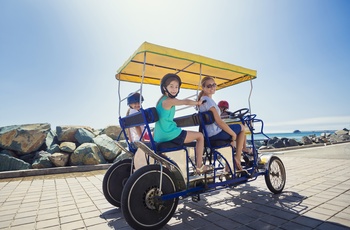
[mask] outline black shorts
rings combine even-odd
[[[182,130],[180,134],[175,138],[169,141],[170,142],[171,142],[177,145],[183,146],[187,135],[187,131],[186,130]]]

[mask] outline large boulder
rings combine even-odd
[[[88,130],[83,128],[79,128],[75,134],[74,136],[77,141],[79,144],[88,143],[93,143],[93,139],[95,136],[96,135],[92,132]]]
[[[57,138],[58,136],[58,141],[62,142],[66,141],[71,142],[77,142],[75,135],[77,131],[79,128],[83,128],[90,131],[91,132],[93,132],[93,130],[91,127],[83,126],[57,126],[56,128]]]
[[[14,151],[10,150],[2,150],[1,149],[0,154],[4,154],[12,157],[16,157],[17,159],[17,156]]]
[[[307,136],[303,136],[301,139],[301,143],[304,145],[308,145],[313,144],[312,140]]]
[[[55,153],[49,156],[50,161],[57,167],[63,167],[67,165],[69,158],[70,154],[68,153],[56,152],[58,153]]]
[[[96,144],[92,143],[85,143],[81,145],[71,154],[69,161],[69,164],[73,166],[80,165],[95,165],[103,163],[107,163],[106,162],[100,151],[99,147]]]
[[[33,124],[17,125],[2,127],[0,129],[0,147],[4,149],[12,150],[16,151],[20,155],[36,151],[42,146],[45,141],[47,134],[50,130],[50,124],[46,123],[40,124]]]
[[[114,140],[117,140],[122,130],[119,126],[111,125],[109,126],[108,126],[100,132],[102,133],[100,134],[105,134]],[[123,139],[124,135],[121,135],[121,139]]]
[[[0,154],[0,171],[4,171],[21,170],[30,169],[31,167],[31,165],[21,160],[14,157],[9,156],[4,154]]]
[[[62,142],[59,147],[61,151],[62,150],[64,152],[70,153],[74,152],[74,151],[76,148],[76,144],[73,142]]]
[[[267,147],[270,148],[281,148],[285,147],[285,144],[283,142],[283,140],[282,140],[277,137],[274,137],[270,139],[267,142]]]
[[[99,148],[100,149],[103,156],[107,161],[112,161],[121,153],[121,149],[119,148],[114,140],[105,134],[101,134],[103,135],[98,136],[93,139],[94,142]]]
[[[349,134],[349,131],[346,129],[342,129],[344,130],[339,130],[335,131],[335,134],[338,135],[345,135]]]
[[[48,152],[52,154],[55,153],[60,152],[60,150],[61,150],[59,145],[58,144],[54,144],[46,150]]]
[[[57,135],[55,130],[50,130],[47,135],[45,141],[45,143],[46,149],[52,148],[50,147],[56,144],[58,144],[58,140]]]
[[[36,152],[32,165],[32,166],[34,169],[49,168],[53,167],[53,165],[49,158],[49,157],[51,154],[45,151],[38,151],[40,152]]]

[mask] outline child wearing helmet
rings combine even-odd
[[[221,100],[220,102],[219,100],[218,106],[221,112],[220,116],[222,119],[226,119],[229,118],[230,112],[228,111],[229,107],[229,103],[227,101],[223,100]]]
[[[160,86],[162,95],[157,103],[156,108],[158,114],[159,120],[155,123],[154,136],[154,140],[159,143],[162,142],[166,142],[170,141],[179,145],[183,145],[185,143],[189,143],[196,140],[196,171],[195,169],[196,174],[202,174],[212,170],[212,168],[208,165],[203,165],[203,161],[202,158],[204,150],[204,139],[203,134],[199,132],[182,130],[181,128],[177,127],[176,123],[173,121],[175,113],[175,106],[184,105],[189,105],[198,106],[202,104],[202,100],[198,101],[187,99],[180,100],[176,98],[179,92],[181,84],[181,80],[178,75],[169,73],[162,78]]]
[[[144,100],[144,98],[138,93],[130,93],[127,98],[127,104],[129,107],[126,116],[139,112],[139,111],[141,107],[140,100],[141,98],[141,104]],[[136,126],[138,127],[134,127],[127,129],[128,136],[131,142],[132,142],[140,140],[144,127],[142,126]],[[149,141],[149,137],[147,131],[148,130],[146,130],[141,140],[145,141]]]

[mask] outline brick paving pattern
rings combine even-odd
[[[179,202],[178,208],[173,217],[163,229],[211,229],[328,229],[350,229],[350,143],[291,151],[276,154],[282,159],[287,171],[287,182],[283,193],[279,195],[272,194],[268,189],[262,176],[255,181],[232,188],[215,191],[201,195],[201,200],[196,203],[187,198]],[[4,179],[0,179],[0,229],[55,229],[59,230],[84,229],[95,229],[99,230],[110,229],[131,229],[125,221],[120,210],[111,205],[105,200],[102,190],[102,182],[105,170],[97,170],[88,172],[78,172]]]

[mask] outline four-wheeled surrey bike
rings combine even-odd
[[[124,117],[120,115],[121,102],[126,99],[120,96],[122,81],[139,83],[141,88],[137,91],[142,95],[145,84],[159,85],[162,77],[168,73],[176,73],[181,77],[182,83],[181,88],[194,90],[198,93],[200,82],[204,76],[214,77],[217,84],[217,90],[248,81],[252,84],[252,80],[256,78],[256,71],[213,59],[145,42],[134,53],[117,72],[116,78],[119,82],[118,86],[119,98],[119,123],[127,145],[126,149],[118,141],[117,143],[128,156],[110,166],[103,179],[103,190],[105,198],[114,206],[120,207],[127,223],[135,229],[158,229],[165,225],[172,217],[176,209],[180,198],[191,197],[193,201],[198,201],[201,194],[215,190],[232,188],[237,185],[253,181],[259,176],[263,175],[269,190],[275,194],[281,193],[286,183],[286,172],[283,163],[276,155],[259,153],[254,143],[254,134],[263,134],[263,121],[250,111],[250,107],[241,109],[230,114],[230,118],[225,120],[227,123],[240,122],[246,126],[246,132],[251,138],[252,154],[243,153],[241,165],[245,170],[237,170],[234,161],[235,150],[228,141],[221,141],[211,142],[207,135],[205,125],[214,122],[211,112],[198,112],[174,119],[179,127],[195,127],[203,132],[205,139],[205,151],[203,155],[204,163],[214,165],[214,170],[203,175],[195,175],[194,144],[190,143],[183,146],[179,146],[171,142],[155,143],[151,134],[149,142],[138,141],[131,143],[125,130],[137,126],[144,126],[143,134],[152,132],[152,124],[158,120],[158,114],[154,107],[145,109],[141,108],[140,112]],[[137,151],[141,152],[144,162],[142,166],[135,167],[136,161],[134,156]],[[161,94],[157,92],[152,96],[158,98]],[[225,165],[229,167],[229,173],[225,169]]]

